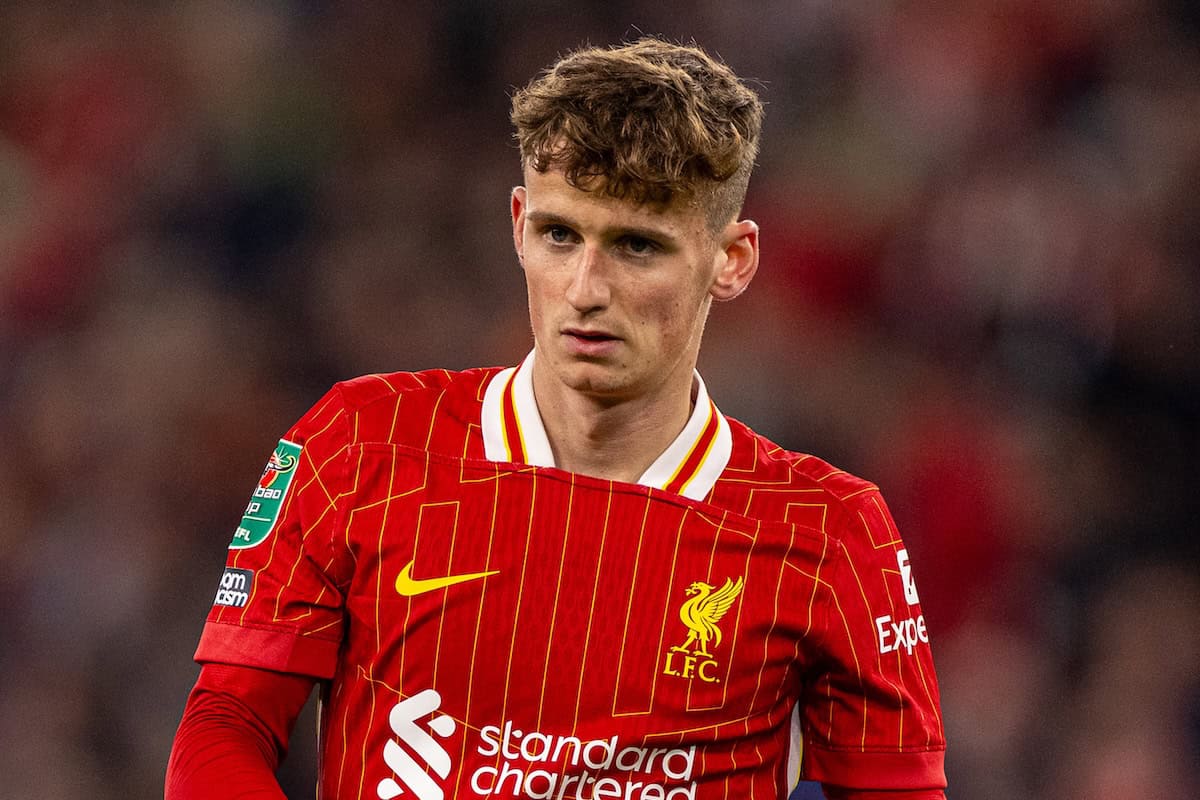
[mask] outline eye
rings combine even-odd
[[[624,237],[619,244],[625,251],[635,256],[649,256],[661,250],[661,246],[656,242],[650,239],[641,236],[633,235]]]
[[[566,244],[572,241],[573,232],[568,228],[562,225],[555,224],[547,226],[544,230],[544,236],[553,243],[558,244]]]

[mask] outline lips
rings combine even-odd
[[[589,342],[595,342],[614,341],[619,338],[605,331],[597,330],[587,330],[570,328],[562,330],[565,335]]]
[[[593,329],[566,328],[561,331],[570,351],[579,356],[588,357],[599,357],[609,355],[622,339],[606,331]]]

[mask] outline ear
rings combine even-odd
[[[511,212],[513,228],[513,240],[518,259],[523,267],[524,263],[523,256],[524,228],[527,192],[524,186],[515,186],[511,194]]]
[[[716,257],[716,268],[713,282],[710,288],[710,294],[717,300],[732,300],[742,293],[748,286],[756,272],[759,261],[759,229],[757,224],[749,219],[728,224],[719,235],[720,249]]]

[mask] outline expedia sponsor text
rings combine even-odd
[[[875,618],[875,623],[878,635],[880,653],[885,654],[904,649],[908,655],[912,654],[914,648],[920,643],[930,643],[923,615],[894,622],[890,615],[883,615]]]

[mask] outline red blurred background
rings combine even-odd
[[[0,798],[147,798],[160,792],[167,751],[196,667],[189,661],[238,515],[278,435],[334,381],[365,372],[515,363],[530,346],[522,282],[511,247],[506,197],[520,175],[507,119],[508,95],[567,48],[654,33],[701,43],[754,83],[768,104],[764,144],[745,214],[762,224],[763,266],[747,296],[714,310],[700,367],[720,407],[792,449],[813,452],[881,485],[905,534],[933,637],[950,743],[947,765],[953,798],[1179,798],[1200,796],[1200,492],[1200,14],[1192,3],[1128,0],[827,3],[576,2],[567,13],[545,0],[377,3],[199,0],[195,2],[11,3],[0,6],[0,756]],[[282,779],[294,796],[312,796],[311,745],[302,731]]]

